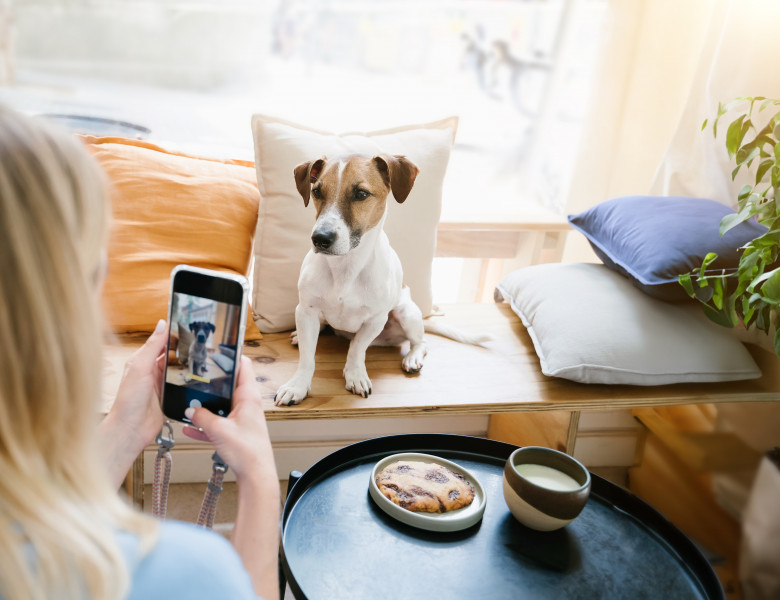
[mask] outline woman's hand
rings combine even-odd
[[[254,376],[250,359],[242,357],[231,411],[227,417],[219,417],[203,407],[189,408],[185,413],[194,426],[184,426],[183,433],[193,439],[212,442],[221,459],[235,472],[238,481],[251,477],[261,477],[271,480],[278,486],[278,480],[268,431],[261,398]]]
[[[182,433],[194,439],[212,442],[223,461],[235,472],[238,490],[237,513],[233,529],[232,542],[252,580],[255,591],[260,597],[273,600],[279,597],[278,573],[278,560],[280,501],[279,482],[259,390],[254,379],[251,361],[244,356],[241,362],[232,410],[227,417],[220,417],[201,407],[187,409],[186,414],[195,427],[185,426]]]
[[[105,451],[111,476],[117,487],[120,485],[135,459],[146,446],[153,442],[164,421],[159,402],[167,343],[168,329],[164,320],[160,320],[155,330],[142,347],[137,350],[126,363],[124,373],[112,408],[100,425],[101,448]]]

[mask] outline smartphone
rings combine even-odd
[[[171,294],[169,306],[169,324],[170,330],[161,405],[163,412],[169,419],[189,423],[184,413],[187,408],[202,406],[219,416],[227,416],[232,408],[233,396],[244,337],[248,303],[248,282],[243,276],[179,264],[171,272]]]

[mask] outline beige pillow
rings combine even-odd
[[[425,315],[429,315],[432,309],[431,270],[435,250],[436,232],[441,210],[443,180],[457,126],[457,118],[453,117],[436,122],[368,133],[330,134],[262,115],[255,115],[252,120],[257,176],[261,199],[255,239],[255,250],[253,305],[256,321],[263,332],[285,331],[295,328],[294,313],[298,301],[297,282],[302,261],[311,246],[310,236],[315,219],[314,206],[305,207],[296,187],[293,175],[294,167],[303,162],[325,156],[332,158],[345,154],[360,153],[371,155],[385,153],[405,155],[419,167],[420,171],[411,193],[404,203],[389,202],[385,228],[391,244],[399,256],[404,270],[404,283],[410,287],[412,297]]]

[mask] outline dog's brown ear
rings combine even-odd
[[[398,155],[389,155],[383,154],[373,158],[374,163],[387,184],[390,188],[395,198],[398,203],[403,203],[411,192],[416,178],[419,173],[419,169],[414,163],[404,156]]]
[[[307,208],[310,198],[311,184],[316,181],[324,166],[326,158],[326,156],[316,160],[303,163],[295,167],[294,174],[297,188],[304,201],[304,204]]]

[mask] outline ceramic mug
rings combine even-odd
[[[528,527],[541,531],[550,531],[558,529],[573,521],[583,509],[589,496],[591,485],[590,473],[580,462],[565,453],[545,447],[529,446],[519,448],[512,453],[505,464],[503,480],[504,497],[511,512],[516,519]]]

